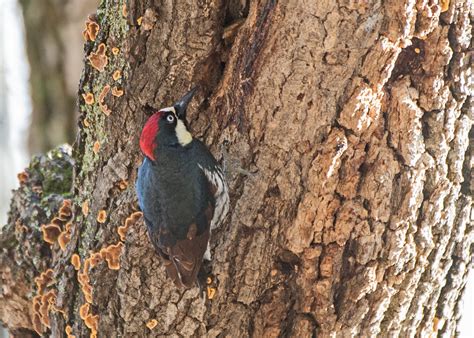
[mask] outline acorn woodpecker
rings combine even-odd
[[[196,281],[204,259],[211,260],[209,245],[211,231],[222,223],[228,211],[229,205],[228,188],[221,170],[216,160],[206,146],[200,141],[192,137],[187,128],[186,115],[187,106],[195,92],[194,88],[172,106],[157,111],[148,119],[143,128],[140,139],[140,147],[145,157],[139,169],[136,184],[136,189],[139,205],[143,213],[150,240],[163,262],[169,276],[177,286],[192,287]]]

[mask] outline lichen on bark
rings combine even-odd
[[[44,242],[40,225],[48,223],[58,211],[64,200],[71,197],[73,161],[71,157],[71,148],[67,146],[61,146],[43,155],[34,156],[25,171],[19,174],[20,187],[14,191],[9,213],[8,223],[2,227],[0,234],[0,246],[2,250],[0,257],[0,266],[3,290],[0,296],[0,320],[7,325],[12,334],[24,335],[33,331],[31,305],[36,286],[34,280],[41,272],[45,271],[51,266],[52,256],[50,245]]]

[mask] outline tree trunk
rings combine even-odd
[[[400,0],[359,2],[255,0],[251,2],[208,0],[194,2],[129,0],[125,9],[120,1],[102,1],[96,20],[100,27],[97,38],[85,44],[87,59],[80,87],[80,129],[74,148],[73,215],[70,227],[65,216],[61,229],[72,238],[63,252],[56,242],[50,250],[54,282],[45,288],[37,306],[48,308],[46,293],[54,290],[48,316],[32,311],[37,331],[63,337],[68,324],[77,337],[97,332],[100,337],[183,336],[269,337],[284,336],[401,336],[454,335],[460,316],[458,306],[473,257],[474,232],[468,218],[471,207],[469,141],[472,108],[470,59],[472,4],[465,0],[445,0],[438,4]],[[201,88],[189,112],[193,134],[204,140],[218,157],[224,152],[232,203],[229,219],[212,237],[212,278],[207,292],[213,299],[201,300],[198,289],[179,290],[170,282],[150,244],[142,220],[138,218],[134,182],[142,158],[137,141],[146,116],[143,106],[166,107],[196,83]],[[73,254],[78,254],[83,265],[77,273],[69,262]],[[28,226],[17,212],[11,214],[10,225],[18,221]],[[35,286],[32,294],[19,295],[28,301],[39,292]],[[94,104],[85,103],[88,92],[94,95]],[[26,321],[15,328],[34,328]],[[113,260],[120,249],[119,265]],[[240,167],[252,173],[242,176]],[[20,250],[18,244],[5,252]]]

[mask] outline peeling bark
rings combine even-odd
[[[133,184],[141,158],[137,137],[146,118],[145,105],[160,107],[169,105],[194,83],[201,87],[189,113],[194,134],[208,143],[216,155],[224,150],[233,209],[227,223],[213,235],[212,287],[218,289],[212,300],[202,301],[197,289],[177,290],[167,278],[147,238],[143,221],[134,222],[128,230],[120,257],[120,269],[114,270],[99,261],[89,272],[91,289],[90,314],[98,316],[98,335],[103,336],[312,336],[438,335],[453,336],[461,314],[457,308],[473,258],[474,231],[469,219],[471,204],[469,168],[469,135],[472,123],[472,75],[469,66],[473,6],[467,1],[451,1],[447,7],[421,1],[395,1],[337,4],[333,2],[260,0],[248,3],[211,0],[192,3],[129,0],[125,18],[122,3],[104,0],[96,15],[101,28],[95,41],[84,46],[88,56],[104,42],[109,63],[101,73],[86,62],[80,86],[80,129],[74,150],[73,217],[71,239],[65,251],[54,251],[53,263],[57,292],[56,306],[66,313],[50,312],[51,334],[61,336],[68,324],[77,337],[91,333],[80,317],[79,308],[87,301],[74,269],[67,263],[76,252],[83,262],[102,249],[121,242],[117,229],[137,207]],[[101,102],[86,104],[81,94],[92,93],[97,100],[105,86],[123,88],[124,96],[106,95]],[[158,324],[152,330],[145,325],[155,318]],[[122,78],[114,82],[113,73],[120,69]],[[252,174],[243,175],[235,168],[244,168]]]

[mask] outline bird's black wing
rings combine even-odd
[[[165,260],[165,265],[171,278],[176,275],[179,279],[174,281],[178,285],[182,284],[187,287],[191,287],[196,280],[198,274],[201,267],[203,258],[210,260],[209,242],[211,234],[211,230],[219,226],[223,221],[228,211],[229,203],[228,189],[225,181],[224,176],[219,167],[216,165],[213,167],[200,167],[202,174],[201,178],[206,183],[207,191],[203,195],[207,198],[204,202],[206,206],[199,214],[196,218],[196,222],[191,224],[187,228],[188,230],[185,238],[177,239],[173,245],[161,248],[162,252],[161,255]],[[160,233],[161,241],[168,236],[167,233]]]
[[[229,208],[229,199],[228,188],[224,176],[215,159],[206,147],[200,142],[194,141],[196,150],[199,154],[200,159],[198,179],[196,181],[203,182],[198,186],[205,186],[200,198],[200,203],[203,207],[196,220],[196,222],[187,227],[188,231],[185,239],[178,239],[174,245],[168,248],[168,256],[176,269],[180,282],[184,285],[189,287],[196,279],[202,264],[202,259],[211,260],[209,242],[212,230],[218,227],[224,220]]]
[[[148,201],[139,201],[146,217],[148,211],[150,218],[145,220],[151,242],[162,259],[168,275],[178,286],[192,287],[196,280],[201,267],[203,258],[210,260],[210,253],[208,247],[211,231],[222,223],[228,211],[229,201],[228,191],[224,176],[213,157],[205,147],[205,158],[194,173],[194,178],[184,180],[195,185],[200,188],[196,190],[187,188],[183,191],[201,191],[193,196],[193,202],[197,212],[191,217],[185,217],[178,214],[171,216],[165,205],[159,211],[156,202],[146,205]],[[190,196],[181,194],[179,190],[167,195],[175,197],[180,195],[179,200]],[[142,189],[142,184],[137,184],[137,189],[140,193]],[[154,187],[153,193],[157,192],[160,187]],[[152,196],[155,200],[155,196],[148,193],[147,196]]]
[[[165,227],[154,227],[148,231],[151,240],[158,254],[161,256],[168,275],[174,282],[178,286],[192,287],[196,279],[202,264],[202,259],[207,248],[210,236],[210,225],[214,211],[213,203],[209,201],[208,206],[198,216],[195,222],[190,224],[185,238],[178,238]]]

